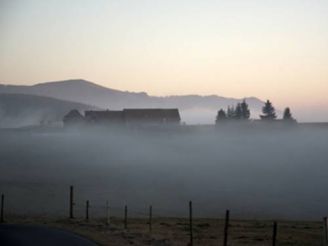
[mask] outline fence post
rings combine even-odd
[[[69,207],[69,218],[72,219],[74,218],[73,210],[74,202],[74,187],[72,186],[70,186],[70,192]]]
[[[324,244],[327,245],[328,245],[328,224],[327,217],[324,217],[323,219],[324,227],[323,225],[324,231]]]
[[[225,221],[224,232],[224,236],[223,245],[226,246],[228,245],[228,233],[229,225],[230,215],[230,211],[228,210],[226,210]]]
[[[87,200],[86,203],[86,221],[89,221],[89,200]]]
[[[272,244],[274,246],[276,246],[277,230],[277,223],[275,220],[273,223],[273,229]]]
[[[106,225],[109,226],[110,224],[110,214],[109,207],[109,203],[110,202],[106,201]]]
[[[190,238],[190,245],[193,246],[193,220],[192,201],[189,201],[189,222]]]
[[[152,205],[150,205],[149,210],[149,232],[152,232]]]
[[[4,194],[2,194],[1,197],[1,211],[0,214],[1,212],[0,219],[0,223],[4,223]]]
[[[127,219],[128,209],[127,205],[125,205],[124,212],[124,229],[127,229]]]

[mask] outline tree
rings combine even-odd
[[[229,119],[238,120],[245,120],[249,119],[250,115],[250,111],[248,107],[248,105],[244,99],[241,103],[237,103],[236,107],[230,106],[228,106],[226,117]]]
[[[235,117],[234,118],[238,120],[241,119],[242,119],[242,108],[240,103],[238,103],[235,109]]]
[[[248,107],[248,105],[244,99],[240,105],[241,109],[242,119],[249,119],[250,117],[250,111]]]
[[[73,109],[63,117],[63,120],[64,126],[72,126],[81,125],[85,123],[85,119],[84,117],[78,110],[74,109]]]
[[[233,106],[232,107],[228,106],[227,113],[227,118],[230,119],[234,119],[235,117],[235,110]]]
[[[268,99],[262,109],[262,111],[263,115],[260,115],[260,116],[262,120],[275,120],[277,117],[275,112],[275,108],[273,107],[271,102]]]
[[[288,107],[286,108],[285,109],[283,115],[283,120],[288,121],[295,121],[295,120],[292,115],[289,107]]]
[[[226,120],[227,120],[227,116],[225,111],[222,109],[221,108],[218,112],[216,119],[216,124],[221,121]]]

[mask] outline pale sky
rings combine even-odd
[[[115,89],[134,91],[145,91],[151,95],[210,94],[231,97],[257,96],[261,99],[271,99],[278,107],[323,106],[328,107],[328,0],[117,0],[0,0],[0,83],[11,84],[27,84],[76,78],[82,78]]]

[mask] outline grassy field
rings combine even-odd
[[[286,219],[278,221],[278,245],[323,245],[323,231],[321,218],[327,215],[328,198],[326,194],[328,165],[327,151],[328,141],[328,132],[323,130],[311,130],[299,129],[291,131],[216,131],[202,131],[174,134],[161,133],[143,134],[136,132],[81,133],[77,132],[34,132],[0,131],[0,158],[1,162],[0,193],[6,194],[5,211],[7,222],[12,223],[44,224],[70,230],[92,239],[102,245],[187,245],[189,241],[188,220],[184,217],[188,214],[187,205],[189,200],[194,202],[194,245],[223,245],[223,220],[198,218],[222,218],[224,212],[228,207],[232,213],[229,234],[229,245],[272,245],[272,221],[260,220],[240,220],[257,218],[268,219],[275,218]],[[91,206],[91,220],[87,223],[81,219],[71,220],[63,219],[68,213],[70,185],[74,185],[74,214],[82,217],[85,212],[85,202],[89,199]],[[110,201],[111,215],[116,216],[110,228],[105,225],[104,221],[93,219],[105,215],[104,207],[107,200]],[[149,233],[146,219],[137,219],[138,215],[147,216],[150,203],[154,209],[153,232]],[[129,205],[129,218],[128,230],[123,230],[123,205]],[[29,217],[7,216],[21,214]],[[44,218],[37,216],[43,214],[49,216]]]
[[[91,220],[87,222],[81,219],[59,219],[57,218],[10,216],[10,223],[21,224],[30,224],[45,225],[69,230],[86,237],[102,245],[169,245],[189,245],[189,227],[187,218],[157,218],[153,219],[152,233],[149,232],[149,226],[146,219],[137,218],[128,220],[128,230],[124,229],[123,219],[112,218],[110,227],[105,225],[105,221],[102,219]],[[321,222],[287,221],[278,221],[278,226],[277,245],[288,245],[307,246],[323,245],[323,227]],[[257,220],[231,220],[229,228],[229,236],[228,245],[272,245],[272,221]],[[193,231],[194,237],[194,245],[223,245],[223,241],[224,221],[217,219],[194,219]]]

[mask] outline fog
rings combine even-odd
[[[90,199],[92,215],[102,215],[104,202],[109,199],[112,209],[112,214],[119,216],[123,214],[123,205],[128,204],[132,216],[137,216],[146,211],[148,205],[153,204],[155,216],[187,216],[187,202],[191,199],[194,203],[195,217],[222,217],[225,209],[229,208],[234,218],[320,219],[328,213],[328,198],[327,194],[328,180],[328,129],[310,129],[298,127],[290,129],[246,129],[225,127],[217,129],[213,126],[186,126],[178,129],[163,129],[144,131],[117,129],[88,130],[84,129],[65,130],[61,129],[47,130],[0,130],[0,137],[0,193],[6,193],[7,211],[24,215],[43,214],[64,216],[68,214],[68,197],[69,185],[75,185],[76,215],[83,216],[85,200]]]

